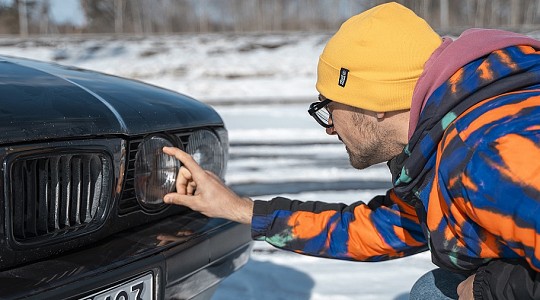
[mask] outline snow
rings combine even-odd
[[[389,185],[390,175],[385,165],[377,165],[362,171],[353,170],[348,164],[348,158],[344,147],[335,137],[327,136],[324,131],[307,113],[308,104],[316,100],[315,80],[317,59],[330,35],[323,33],[289,33],[285,34],[222,34],[137,37],[55,37],[24,39],[4,37],[0,39],[0,54],[25,57],[49,61],[136,79],[183,93],[213,105],[223,118],[228,129],[231,146],[226,182],[234,187],[262,186],[255,198],[265,200],[280,195],[296,199],[349,203],[360,201],[368,202],[375,195],[383,194]],[[401,259],[377,263],[342,261],[304,256],[276,249],[263,242],[254,242],[253,252],[248,264],[228,278],[220,285],[213,299],[329,299],[334,300],[357,299],[408,299],[408,291],[417,278],[434,267],[427,252]]]
[[[318,56],[329,36],[324,34],[291,33],[293,34],[256,34],[236,35],[232,34],[182,35],[169,35],[144,37],[133,37],[121,39],[106,36],[94,39],[79,37],[38,38],[31,40],[3,38],[0,53],[7,55],[30,57],[41,60],[55,60],[60,63],[141,80],[184,93],[205,101],[234,99],[236,102],[240,96],[251,101],[255,99],[261,100],[306,99],[315,97],[313,86]]]

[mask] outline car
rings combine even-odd
[[[53,63],[9,56],[0,56],[0,157],[2,162],[0,192],[0,299],[7,299],[196,299],[209,299],[222,280],[247,263],[252,245],[249,226],[221,219],[207,217],[181,206],[163,204],[163,195],[174,190],[180,162],[164,154],[162,146],[174,146],[186,150],[205,168],[223,178],[228,157],[228,135],[222,119],[212,107],[185,95],[138,81]]]

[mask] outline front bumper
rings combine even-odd
[[[60,256],[0,272],[0,299],[80,299],[144,274],[152,273],[154,280],[154,299],[191,299],[212,288],[224,278],[245,264],[249,258],[251,243],[250,231],[248,226],[220,219],[210,219],[194,212],[186,215],[170,217],[159,222],[142,226],[113,236],[99,243]]]

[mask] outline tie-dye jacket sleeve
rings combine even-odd
[[[405,256],[427,250],[426,242],[414,208],[404,202],[396,196],[393,190],[389,190],[386,195],[376,197],[367,204],[360,202],[348,205],[334,203],[312,202],[303,202],[279,197],[268,201],[255,200],[252,222],[252,235],[254,239],[266,241],[276,247],[308,255],[349,260],[368,261],[380,261]]]

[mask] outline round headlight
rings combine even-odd
[[[218,176],[223,177],[225,169],[225,160],[226,160],[224,148],[219,139],[211,130],[198,130],[191,134],[188,141],[187,151],[202,168],[212,172]]]
[[[180,162],[175,158],[165,154],[161,149],[165,146],[171,147],[174,145],[168,140],[159,136],[153,136],[144,140],[139,144],[135,159],[135,180],[134,184],[137,198],[140,203],[145,207],[149,209],[157,209],[164,205],[163,198],[166,194],[175,190],[175,182],[178,171],[180,167]]]

